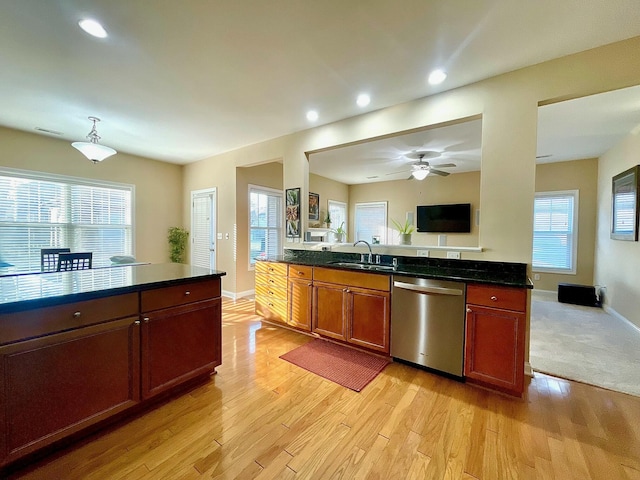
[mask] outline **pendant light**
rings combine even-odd
[[[99,118],[90,116],[88,119],[93,122],[93,126],[87,137],[90,142],[74,142],[70,145],[78,150],[95,164],[117,153],[116,150],[98,143],[101,137],[97,134],[96,123],[100,121]]]

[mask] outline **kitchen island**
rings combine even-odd
[[[256,313],[269,321],[402,361],[410,361],[443,373],[450,373],[462,380],[521,397],[524,390],[525,355],[529,290],[533,287],[527,276],[527,265],[523,263],[474,261],[381,255],[371,256],[371,260],[358,254],[299,250],[286,250],[284,256],[266,258],[256,263]],[[428,313],[432,317],[415,319],[421,338],[415,339],[416,350],[410,359],[391,348],[397,339],[415,334],[406,332],[406,317],[394,302],[400,301],[393,295],[401,284],[405,289],[412,278],[455,282],[458,286],[460,305],[452,312]],[[455,373],[435,366],[438,362],[431,362],[440,351],[452,351],[458,365]],[[448,317],[436,319],[442,327],[432,327],[434,314]],[[447,289],[431,289],[430,298]],[[426,305],[427,298],[415,298],[419,305]],[[457,333],[444,333],[451,326]],[[423,290],[410,285],[411,290]]]
[[[188,383],[211,375],[221,363],[221,278],[226,272],[179,264],[147,264],[100,269],[0,277],[0,421],[3,427],[0,433],[0,467],[8,464],[116,416],[138,409]]]

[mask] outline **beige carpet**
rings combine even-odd
[[[559,303],[551,295],[540,292],[533,292],[532,298],[531,319],[530,364],[534,370],[634,395],[640,397],[640,332],[632,326],[598,308]]]

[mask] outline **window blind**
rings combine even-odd
[[[554,271],[562,273],[575,273],[575,253],[577,249],[577,228],[576,223],[577,191],[570,192],[554,192],[536,193],[534,207],[533,268],[540,271]]]
[[[356,203],[355,208],[355,241],[364,240],[370,243],[374,241],[374,237],[379,238],[379,243],[386,243],[387,221],[387,202],[371,202],[369,203]]]
[[[345,232],[347,228],[347,207],[345,203],[332,200],[328,200],[328,208],[330,215],[332,223],[331,224],[332,228],[337,229],[342,225]]]
[[[109,257],[116,255],[132,255],[132,239],[133,235],[132,214],[133,186],[109,184],[67,177],[4,169],[0,169],[0,260],[12,264],[12,271],[17,273],[40,271],[40,248],[68,247],[73,251],[92,251],[94,265],[110,265]]]
[[[256,258],[264,255],[273,256],[282,254],[282,230],[283,220],[282,193],[274,190],[262,189],[255,187],[250,187],[250,207],[249,224],[250,235],[249,250],[250,266],[254,266]]]

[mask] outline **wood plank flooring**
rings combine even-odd
[[[608,479],[640,480],[640,398],[539,374],[530,383],[525,400],[513,399],[393,362],[360,393],[345,389],[278,358],[282,354],[310,340],[307,336],[266,324],[253,314],[253,301],[224,301],[223,306],[223,364],[211,380],[129,421],[119,423],[8,477],[14,479],[296,479]]]

